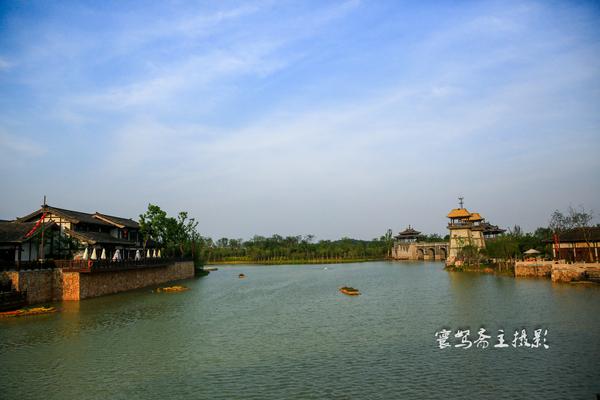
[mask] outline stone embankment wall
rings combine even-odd
[[[18,291],[27,293],[27,303],[32,304],[65,300],[77,300],[162,284],[171,281],[194,278],[194,266],[192,261],[188,262],[177,262],[167,266],[132,270],[92,273],[64,272],[60,269],[50,270],[35,270],[2,272],[3,276],[11,280],[14,288]]]
[[[551,278],[553,282],[566,282],[586,280],[589,275],[596,275],[600,274],[600,263],[576,263],[570,264],[551,261],[520,261],[515,263],[515,277],[547,277]]]
[[[551,275],[553,263],[552,261],[516,261],[515,264],[514,269],[516,277],[550,277]]]
[[[130,270],[108,273],[86,274],[79,274],[79,298],[65,298],[65,300],[77,300],[141,288],[143,287],[152,286],[175,280],[188,279],[194,277],[194,267],[193,262],[178,262],[164,268],[155,268]]]
[[[575,263],[573,264],[555,264],[552,268],[552,275],[551,277],[553,282],[567,282],[587,280],[589,275],[595,274],[597,277],[600,272],[600,263]]]
[[[60,270],[44,269],[39,270],[9,271],[2,272],[2,278],[8,278],[12,283],[13,288],[20,292],[25,292],[27,301],[30,304],[41,303],[51,301],[62,291],[58,288]]]

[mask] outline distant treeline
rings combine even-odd
[[[198,223],[185,212],[181,212],[175,217],[171,217],[158,206],[150,204],[147,211],[140,215],[140,227],[145,246],[151,243],[155,246],[164,249],[164,255],[192,256],[197,263],[282,263],[317,263],[363,261],[390,258],[394,242],[393,232],[389,229],[381,237],[370,240],[358,240],[345,237],[338,240],[323,240],[315,241],[314,235],[288,236],[274,235],[270,237],[256,236],[249,240],[224,238],[214,241],[210,238],[201,236],[197,229]],[[504,234],[486,240],[486,246],[483,250],[466,245],[458,256],[466,261],[478,263],[482,259],[511,259],[520,258],[527,249],[534,248],[541,252],[543,256],[551,257],[551,246],[548,240],[554,235],[558,237],[564,232],[574,228],[587,229],[592,219],[592,213],[582,208],[578,210],[570,208],[567,215],[555,210],[547,228],[538,228],[534,233],[523,233],[520,227],[516,226]],[[433,235],[419,235],[418,242],[432,242],[447,241],[450,236]]]
[[[322,240],[315,242],[313,235],[297,236],[286,236],[274,235],[270,237],[256,236],[249,240],[224,238],[214,241],[210,238],[200,237],[198,245],[199,255],[203,262],[208,263],[222,262],[233,263],[271,263],[275,264],[284,263],[307,262],[316,263],[360,261],[383,259],[388,256],[393,242],[384,236],[379,239],[368,240],[359,240],[348,238],[343,238],[339,240]]]
[[[187,212],[182,211],[175,217],[171,217],[157,205],[149,204],[146,212],[140,215],[140,230],[144,240],[144,246],[153,246],[163,249],[163,255],[174,256],[193,257],[198,264],[220,262],[240,263],[244,262],[257,263],[344,262],[382,259],[390,256],[393,243],[392,230],[388,231],[378,239],[368,240],[359,240],[348,238],[337,240],[322,240],[315,242],[314,235],[294,236],[286,236],[274,235],[270,237],[256,236],[249,240],[224,238],[214,241],[210,238],[201,236],[197,230],[198,222],[193,218],[188,218]]]

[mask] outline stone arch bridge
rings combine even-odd
[[[398,260],[419,260],[442,261],[446,260],[449,252],[449,242],[414,242],[408,243],[396,242],[392,250],[392,258]]]

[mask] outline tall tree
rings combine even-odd
[[[385,244],[386,252],[388,258],[391,258],[392,254],[393,242],[393,233],[392,229],[388,229],[384,235],[382,236],[382,240]]]
[[[164,246],[166,244],[168,219],[167,213],[158,206],[149,203],[147,211],[139,216],[140,231],[142,236],[144,239],[144,248],[146,248],[149,240],[155,241],[157,243]]]

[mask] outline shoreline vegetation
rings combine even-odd
[[[249,258],[240,258],[206,262],[204,265],[288,265],[307,264],[311,265],[328,264],[359,263],[377,261],[384,261],[389,259],[381,257],[383,258],[350,258],[346,259],[342,258],[338,259],[280,259],[258,260],[253,260]]]
[[[163,256],[192,257],[197,268],[206,265],[235,264],[267,264],[271,265],[292,264],[326,264],[376,261],[390,259],[394,241],[392,230],[388,229],[381,237],[368,240],[362,240],[345,237],[335,240],[315,240],[315,236],[311,234],[306,235],[286,236],[275,234],[269,237],[257,235],[248,240],[237,238],[221,238],[217,240],[201,235],[198,230],[198,222],[184,211],[178,213],[176,217],[171,217],[157,205],[149,204],[146,212],[140,215],[140,231],[144,240],[144,248],[151,244],[155,247],[163,249]]]
[[[508,262],[488,263],[474,264],[452,265],[446,265],[445,270],[452,272],[464,272],[485,273],[510,276],[515,276],[515,265],[514,261],[506,261]]]

